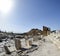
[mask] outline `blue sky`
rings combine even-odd
[[[6,31],[4,30],[8,31],[19,32],[24,32],[28,31],[33,28],[43,29],[42,28],[42,26],[47,26],[51,28],[53,30],[57,29],[58,31],[60,28],[60,0],[15,0],[15,5],[14,3],[15,6],[12,10],[10,14],[7,16],[5,17],[7,18],[4,22],[2,21],[0,25],[0,29]]]

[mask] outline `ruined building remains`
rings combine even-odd
[[[45,36],[49,35],[51,31],[49,27],[43,26],[43,36]]]

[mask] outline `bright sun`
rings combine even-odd
[[[9,13],[11,11],[13,4],[13,0],[0,0],[0,13],[5,14]]]

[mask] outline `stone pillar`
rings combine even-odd
[[[21,46],[21,42],[20,39],[15,39],[15,46],[17,50],[20,50]]]
[[[26,46],[29,47],[30,47],[29,42],[29,40],[26,40]]]
[[[29,41],[29,45],[31,46],[32,45],[32,41],[30,39]]]

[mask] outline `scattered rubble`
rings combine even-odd
[[[22,34],[20,35],[18,34],[18,35],[15,35],[15,34],[11,33],[11,36],[10,35],[7,35],[4,33],[4,36],[6,35],[6,36],[9,36],[8,38],[7,37],[2,39],[0,39],[0,40],[2,40],[2,41],[0,41],[0,56],[60,56],[60,32],[57,31],[57,32],[56,31],[53,31],[51,32],[50,28],[46,27],[45,26],[43,27],[43,31],[41,31],[37,29],[33,29],[34,30],[29,32],[31,35],[26,35],[26,33],[24,35]],[[39,33],[39,32],[42,32],[43,35],[40,34],[39,35],[35,35],[38,32]],[[32,35],[31,32],[35,32],[35,34],[33,34],[33,37]],[[1,36],[3,35],[1,32],[2,35]],[[12,37],[12,36],[14,36]],[[35,31],[36,30],[36,31]],[[10,34],[10,33],[9,34]],[[13,34],[13,35],[12,34]],[[12,37],[12,38],[11,37]],[[14,37],[14,38],[13,38]]]

